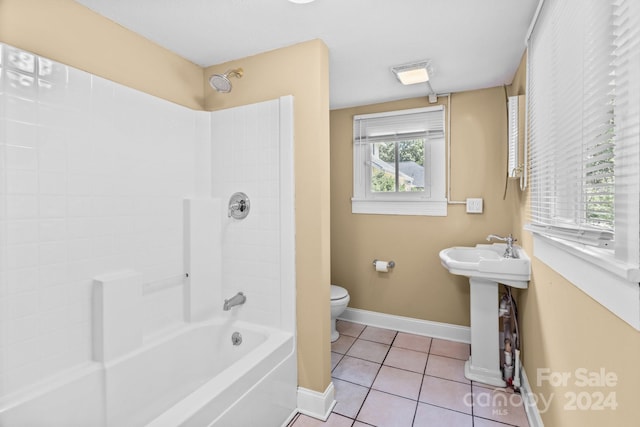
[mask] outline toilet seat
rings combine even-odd
[[[336,285],[331,285],[331,301],[335,301],[343,299],[348,297],[349,295],[346,289]]]

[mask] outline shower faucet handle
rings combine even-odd
[[[236,202],[229,205],[229,216],[231,216],[231,212],[236,211],[244,212],[246,208],[246,201],[244,200],[240,200]]]
[[[228,217],[232,217],[235,219],[243,219],[249,214],[250,206],[250,202],[248,197],[245,193],[237,192],[232,195],[229,201],[228,208]]]

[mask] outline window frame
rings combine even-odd
[[[446,148],[445,109],[443,105],[434,106],[369,114],[357,115],[353,116],[353,184],[352,213],[359,214],[407,215],[442,216],[447,216],[446,181]],[[443,138],[425,139],[424,158],[425,178],[425,191],[429,183],[429,191],[403,192],[376,192],[371,190],[371,154],[370,143],[358,143],[358,131],[356,127],[360,120],[370,120],[378,118],[408,116],[412,114],[441,112],[442,120]],[[402,138],[396,138],[395,143],[399,142]],[[392,142],[393,138],[389,138],[388,142]]]
[[[615,240],[612,241],[598,231],[585,229],[574,231],[567,227],[532,223],[524,227],[533,234],[533,248],[534,256],[634,328],[640,331],[640,260],[633,255],[638,244],[629,239],[640,239],[637,232],[640,222],[640,215],[637,211],[626,209],[618,211],[618,197],[622,194],[624,199],[628,193],[621,189],[626,185],[637,189],[640,179],[636,166],[640,161],[634,153],[630,159],[617,152],[618,162],[616,162],[614,192],[616,199]],[[527,120],[530,121],[532,81],[531,38],[540,17],[535,16],[527,40]],[[635,175],[624,184],[618,182],[619,176],[628,176],[630,162],[636,162]],[[614,106],[615,128],[622,127],[619,121],[620,115],[624,116],[625,112],[617,109],[617,101]],[[627,92],[627,87],[616,82],[616,102],[620,93]],[[530,191],[530,201],[533,208],[536,202],[534,194]],[[638,20],[639,10],[636,5],[634,20]],[[550,5],[551,1],[545,1],[539,8]],[[624,141],[620,150],[624,150],[629,141]],[[529,147],[535,144],[535,140],[529,140]],[[598,247],[599,240],[606,242]],[[611,2],[611,7],[615,8],[615,2]],[[609,19],[614,19],[614,12]],[[636,86],[633,93],[638,93]],[[555,17],[546,19],[559,19]]]

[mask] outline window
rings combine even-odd
[[[640,232],[640,153],[640,85],[637,78],[640,73],[640,2],[633,0],[584,1],[580,0],[545,0],[528,43],[528,81],[527,88],[531,202],[529,229],[534,233],[534,255],[539,258],[629,323],[640,329]]]
[[[372,114],[354,116],[354,196],[352,200],[352,213],[446,216],[447,205],[445,195],[445,169],[444,108],[440,106]]]

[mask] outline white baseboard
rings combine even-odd
[[[537,405],[537,400],[534,395],[531,389],[524,367],[521,367],[521,394],[526,413],[530,427],[544,427],[544,424],[541,418]]]
[[[335,391],[333,383],[331,382],[323,393],[318,392],[308,389],[302,387],[298,387],[297,398],[297,404],[298,412],[311,417],[325,421],[327,420],[336,403],[335,398]]]
[[[298,414],[299,413],[297,409],[297,407],[289,416],[280,427],[288,427],[289,425]]]
[[[347,307],[339,319],[357,323],[415,334],[450,340],[459,342],[470,343],[470,328],[466,326],[462,326],[392,315]]]

